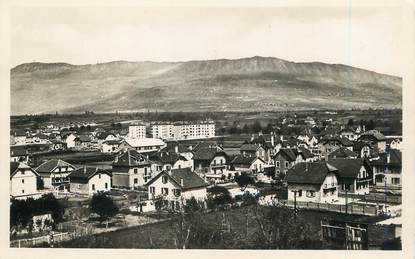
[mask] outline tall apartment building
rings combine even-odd
[[[173,133],[174,125],[170,124],[153,124],[155,125],[151,125],[151,130],[152,136],[153,138],[166,139],[173,139],[174,137]]]
[[[129,125],[128,138],[131,139],[136,139],[145,138],[146,136],[146,126],[144,125]]]
[[[152,134],[153,138],[170,139],[180,140],[185,139],[210,138],[215,136],[215,126],[214,122],[202,122],[198,123],[190,123],[160,124],[156,124],[152,125],[151,130],[152,128]]]

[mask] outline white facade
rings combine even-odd
[[[298,191],[297,192],[296,200],[302,202],[330,203],[334,202],[338,200],[338,190],[337,188],[338,184],[336,175],[333,173],[328,173],[322,185],[318,186],[314,184],[288,184],[288,200],[294,201],[294,190]]]
[[[24,196],[28,197],[29,196],[38,194],[37,187],[37,176],[31,168],[27,166],[19,166],[19,168],[17,172],[11,177],[10,182],[10,195],[14,197]]]
[[[128,138],[133,139],[137,139],[146,138],[146,126],[144,125],[130,125],[129,127],[128,134]]]
[[[212,122],[206,122],[208,123],[180,124],[155,124],[151,126],[152,132],[152,138],[169,139],[177,139],[175,140],[188,139],[210,138],[215,136],[215,124]]]
[[[153,198],[162,195],[164,196],[166,200],[173,201],[180,201],[189,199],[193,197],[197,200],[202,200],[206,199],[207,195],[207,188],[205,187],[198,188],[187,190],[182,190],[181,186],[180,186],[168,177],[165,175],[163,175],[157,179],[148,186],[148,193],[150,198]],[[179,190],[180,194],[176,191]]]
[[[174,125],[170,124],[155,124],[151,126],[152,136],[153,138],[166,139],[173,139],[174,137],[173,131],[174,127]]]
[[[111,176],[110,176],[106,174],[97,174],[88,180],[88,191],[89,195],[91,195],[99,191],[110,191],[111,189]]]
[[[67,145],[67,148],[74,148],[75,146],[75,142],[76,136],[73,134],[71,134],[67,136],[65,141]]]
[[[141,138],[139,139],[125,139],[125,141],[124,142],[120,144],[120,149],[126,150],[130,148],[134,149],[140,153],[144,153],[158,151],[165,147],[166,145],[163,141],[159,139],[149,138]]]

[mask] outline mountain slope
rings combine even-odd
[[[51,112],[81,112],[85,110],[93,110],[97,112],[150,110],[169,111],[220,110],[236,110],[240,111],[267,110],[343,108],[383,108],[400,107],[402,103],[402,79],[361,69],[338,64],[312,63],[297,63],[270,57],[254,57],[232,60],[224,59],[181,62],[132,62],[120,61],[91,65],[72,65],[64,63],[30,63],[19,65],[11,70],[11,86],[12,114]]]

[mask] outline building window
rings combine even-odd
[[[144,169],[144,174],[148,174],[147,173],[148,168],[146,166]]]
[[[168,188],[162,188],[162,194],[167,195],[168,195]]]
[[[99,179],[101,179],[101,174],[97,175],[99,176]]]
[[[24,189],[22,189],[22,193],[24,194]]]
[[[298,190],[298,197],[302,197],[302,190]]]
[[[155,187],[150,187],[150,193],[153,194],[155,193]]]
[[[108,189],[108,183],[105,183],[105,189]]]
[[[309,197],[315,197],[315,191],[311,190],[310,190],[306,192],[306,196]]]
[[[162,176],[162,183],[165,184],[169,181],[168,180],[167,176]]]
[[[24,179],[22,179],[22,184],[24,184]]]
[[[92,184],[92,190],[95,190],[95,184]]]
[[[400,178],[393,178],[391,179],[392,183],[393,184],[397,184],[395,185],[400,184]]]
[[[289,166],[289,162],[287,161],[285,161],[285,168],[288,168]]]
[[[276,167],[278,167],[279,169],[280,165],[280,161],[276,161]]]
[[[134,178],[134,184],[138,184],[138,179],[136,178]]]
[[[134,168],[134,174],[137,174],[138,173],[138,169],[136,168]]]

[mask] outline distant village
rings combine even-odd
[[[77,220],[91,216],[76,212],[98,193],[105,193],[116,201],[119,209],[144,215],[161,210],[180,211],[190,198],[202,203],[217,194],[211,191],[222,187],[234,200],[247,194],[256,197],[262,206],[281,204],[295,209],[375,217],[381,215],[378,221],[369,223],[378,227],[370,229],[351,220],[345,228],[353,234],[345,248],[350,249],[379,249],[381,244],[372,240],[386,231],[390,241],[400,237],[401,227],[402,158],[403,142],[402,135],[387,135],[381,128],[355,123],[336,123],[336,115],[332,114],[332,119],[323,123],[310,116],[306,117],[296,132],[284,132],[277,126],[251,133],[229,134],[219,131],[216,121],[145,121],[139,120],[121,121],[122,126],[109,128],[93,121],[70,123],[47,123],[38,129],[10,129],[10,201],[36,200],[47,195],[78,205],[67,206],[61,222]],[[335,237],[339,222],[331,220],[321,223],[322,237],[331,242],[337,242]],[[12,228],[16,240],[36,231],[23,226],[18,222]],[[42,226],[46,218],[51,221],[52,213],[40,210],[32,215]],[[284,119],[281,124],[296,126],[296,119]],[[162,209],[157,204],[161,199],[163,204]],[[24,246],[16,241],[14,246]],[[366,240],[360,236],[363,230]],[[47,242],[52,242],[48,234]]]

